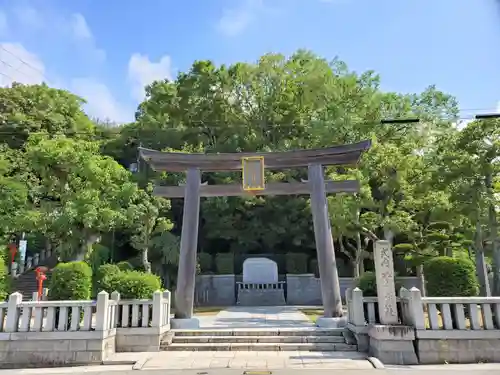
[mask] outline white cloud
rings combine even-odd
[[[142,55],[138,53],[134,53],[129,60],[128,69],[128,78],[132,86],[132,95],[136,101],[141,101],[144,99],[145,95],[144,87],[157,80],[172,79],[172,67],[171,58],[166,55],[161,57],[158,62],[152,62],[147,55]]]
[[[73,32],[76,38],[81,39],[92,39],[93,35],[83,15],[79,13],[77,13],[72,15],[71,20],[71,24]]]
[[[90,116],[99,118],[103,120],[108,119],[118,123],[128,122],[133,120],[133,111],[129,108],[122,106],[114,97],[108,87],[104,84],[92,78],[79,78],[70,80],[69,85],[61,81],[51,86],[67,89],[84,98],[87,102],[85,109]],[[42,60],[35,54],[29,51],[22,45],[18,43],[0,43],[0,86],[9,86],[14,82],[29,84],[38,84],[46,80],[45,73],[45,66]]]
[[[221,17],[217,23],[216,27],[218,31],[227,36],[232,37],[239,34],[249,27],[249,26],[255,19],[259,11],[263,9],[263,0],[243,0],[240,4],[232,8],[228,8],[224,9]]]
[[[77,43],[87,51],[88,55],[98,63],[103,63],[106,59],[106,52],[102,49],[98,47],[92,32],[84,16],[80,13],[76,13],[71,16],[68,24],[72,35]]]
[[[0,43],[0,85],[5,86],[9,85],[13,82],[17,82],[27,84],[35,84],[43,82],[45,79],[45,65],[37,55],[28,51],[20,43]]]
[[[133,121],[133,114],[131,110],[124,107],[115,99],[108,87],[104,84],[92,78],[78,78],[71,81],[70,87],[73,92],[87,100],[86,110],[90,116],[98,118],[102,120],[110,120],[119,123],[123,123]]]

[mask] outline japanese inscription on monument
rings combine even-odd
[[[374,255],[376,275],[377,286],[378,304],[380,320],[381,324],[398,324],[397,302],[396,299],[394,274],[393,257],[389,241],[376,241],[374,248]]]
[[[257,156],[255,157],[246,157],[242,159],[242,170],[243,190],[249,191],[265,190],[264,167],[264,158]]]

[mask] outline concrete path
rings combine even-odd
[[[288,327],[312,327],[314,325],[305,314],[301,312],[298,308],[289,306],[281,306],[277,307],[268,306],[264,307],[231,307],[225,310],[221,311],[215,316],[202,316],[198,317],[201,328],[255,328]]]
[[[374,369],[373,365],[367,360],[365,354],[355,352],[351,353],[335,352],[309,352],[277,351],[273,352],[247,351],[189,352],[175,351],[156,353],[142,366],[141,370],[167,369],[172,370],[178,369],[193,370],[254,369],[252,370],[288,369]]]

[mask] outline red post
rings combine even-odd
[[[14,263],[15,257],[17,253],[17,248],[16,244],[13,243],[9,245],[9,247],[11,258],[11,263]]]
[[[40,301],[42,296],[43,287],[43,283],[46,279],[47,278],[44,272],[45,271],[45,267],[37,267],[35,270],[36,278],[38,282],[38,301]]]

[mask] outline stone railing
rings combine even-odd
[[[380,324],[378,305],[378,297],[364,297],[362,290],[358,288],[347,289],[345,295],[348,314],[348,324],[359,327],[365,327],[369,324]],[[401,298],[396,298],[398,306],[399,311],[402,303]]]
[[[23,301],[20,293],[10,294],[8,302],[0,302],[0,356],[2,363],[7,365],[82,364],[101,362],[116,351],[158,351],[161,343],[170,330],[170,291],[156,291],[150,300],[122,300],[116,291],[110,296],[104,291],[99,293],[96,300],[70,301]]]
[[[373,355],[379,356],[383,351],[388,363],[413,364],[417,362],[421,364],[448,363],[470,363],[500,361],[500,297],[422,297],[420,290],[416,288],[406,289],[401,287],[397,301],[397,309],[398,325],[382,325],[377,315],[381,313],[377,297],[363,297],[363,292],[358,288],[345,292],[348,310],[348,327],[357,339],[360,350],[368,351]],[[382,311],[387,306],[382,306]]]
[[[280,290],[284,289],[286,282],[282,281],[283,282],[267,283],[256,283],[240,282],[236,282],[238,290],[247,290],[251,289],[262,290]]]
[[[31,269],[36,267],[52,255],[52,251],[49,249],[45,249],[38,253],[34,254],[33,256],[29,256],[24,259],[21,259],[19,263],[15,262],[11,263],[10,268],[9,266],[9,271],[12,277],[16,277]]]
[[[7,314],[8,302],[0,302],[0,332],[4,332],[5,321],[6,319]]]

